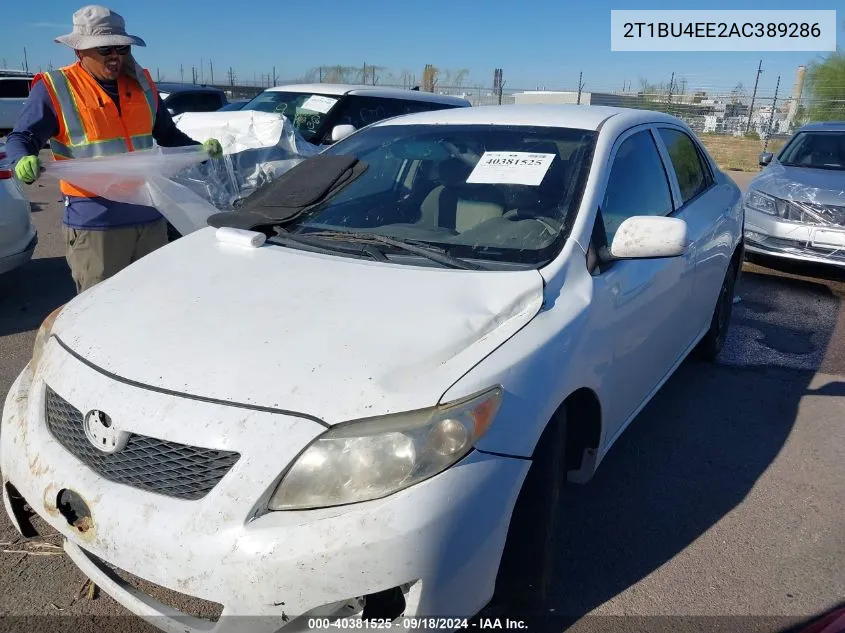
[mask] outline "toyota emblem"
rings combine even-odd
[[[95,448],[104,453],[111,454],[119,452],[125,447],[129,437],[129,433],[115,429],[111,419],[107,414],[99,410],[92,410],[87,413],[84,419],[84,428],[86,436]]]

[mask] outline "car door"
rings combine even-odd
[[[692,293],[695,262],[690,255],[671,258],[620,260],[595,267],[593,301],[597,326],[612,342],[613,356],[604,369],[602,387],[608,438],[611,442],[676,365],[690,342],[691,325],[685,321],[688,316],[687,304]],[[669,216],[674,212],[675,206],[670,180],[653,130],[648,126],[641,126],[628,131],[618,139],[611,153],[609,177],[594,229],[594,247],[610,246],[621,223],[629,217],[641,215]]]
[[[730,187],[718,185],[710,166],[698,143],[682,128],[665,124],[656,126],[666,162],[675,185],[679,204],[675,214],[687,223],[691,253],[695,260],[695,282],[689,306],[689,316],[693,337],[702,332],[710,323],[717,299],[732,252],[729,225],[729,214],[734,202]]]

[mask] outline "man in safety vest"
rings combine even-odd
[[[152,148],[154,141],[162,147],[177,147],[201,144],[178,130],[161,100],[149,72],[136,63],[131,53],[131,45],[146,46],[144,40],[126,33],[124,18],[103,6],[90,5],[78,10],[73,17],[73,32],[55,39],[76,51],[76,62],[58,70],[39,74],[33,80],[30,95],[12,133],[8,136],[5,151],[14,164],[15,175],[24,183],[32,184],[43,171],[38,155],[48,139],[54,160],[111,156]],[[85,290],[167,243],[167,222],[157,210],[148,206],[120,203],[102,198],[67,181],[60,181],[64,201],[63,228],[67,246],[66,257],[79,293]],[[217,139],[208,139],[202,144],[211,157],[216,158],[223,152]]]

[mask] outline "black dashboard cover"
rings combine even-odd
[[[280,225],[295,219],[305,210],[323,202],[362,174],[369,166],[352,155],[324,155],[320,154],[307,159],[283,174],[276,180],[259,189],[245,200],[243,205],[237,210],[212,214],[207,221],[208,225],[216,228],[227,227],[249,230],[267,226]]]

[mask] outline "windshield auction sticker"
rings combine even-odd
[[[835,10],[774,10],[766,8],[761,10],[611,10],[611,51],[680,51],[817,52],[837,51],[837,19]]]
[[[484,153],[465,182],[472,184],[518,184],[535,186],[540,185],[556,154],[540,153],[492,151]]]
[[[319,95],[312,95],[301,104],[300,108],[324,114],[328,112],[337,101],[337,99],[332,98]]]

